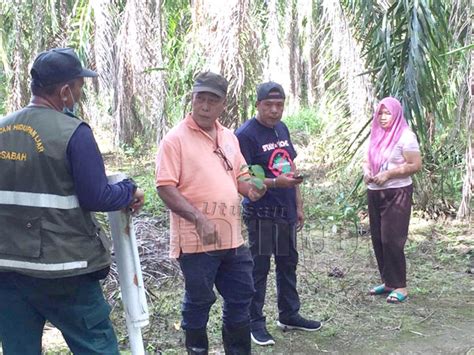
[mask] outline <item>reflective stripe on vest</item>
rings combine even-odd
[[[37,263],[22,261],[0,259],[0,266],[3,267],[21,269],[33,270],[44,271],[61,271],[78,269],[82,269],[88,266],[88,261],[82,261],[62,263],[47,264],[43,263]]]
[[[64,196],[51,194],[11,191],[0,191],[0,204],[6,204],[23,206],[48,208],[65,209],[73,209],[79,207],[79,202],[76,195]]]

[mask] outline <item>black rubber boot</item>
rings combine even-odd
[[[207,331],[205,327],[200,329],[191,329],[185,330],[185,344],[187,351],[189,355],[208,355],[208,344]]]
[[[224,325],[222,329],[222,334],[224,346],[225,354],[228,355],[247,355],[251,354],[251,346],[250,329],[250,325],[246,323],[246,325],[238,327],[227,327]]]

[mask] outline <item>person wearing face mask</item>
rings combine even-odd
[[[401,103],[393,97],[387,97],[381,100],[373,116],[369,145],[367,155],[363,165],[364,180],[368,187],[368,207],[372,242],[381,278],[383,283],[371,289],[368,294],[375,295],[388,294],[387,303],[399,303],[405,301],[409,295],[406,286],[406,264],[404,252],[404,246],[407,239],[411,209],[413,189],[411,176],[421,169],[422,163],[418,142],[416,137],[409,127],[404,117]]]
[[[118,354],[118,343],[109,317],[110,307],[104,298],[99,281],[107,275],[111,264],[110,243],[94,217],[92,211],[112,211],[125,208],[140,209],[144,201],[144,194],[130,179],[114,184],[108,184],[103,161],[90,127],[76,116],[74,108],[80,99],[85,77],[96,77],[97,73],[82,67],[80,60],[71,48],[56,48],[40,53],[31,67],[31,101],[26,107],[0,119],[0,337],[4,354],[40,354],[43,328],[47,319],[60,330],[72,352],[76,354]]]

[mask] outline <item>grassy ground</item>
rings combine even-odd
[[[321,174],[313,174],[313,178],[306,182],[303,190],[308,219],[306,227],[299,236],[298,248],[300,255],[298,276],[303,315],[322,320],[323,330],[314,333],[296,332],[281,332],[276,326],[277,315],[274,274],[270,274],[266,308],[268,328],[277,341],[274,347],[253,347],[253,353],[300,354],[312,354],[320,352],[341,353],[465,353],[474,346],[474,276],[470,273],[474,267],[474,241],[472,228],[468,225],[447,221],[424,220],[413,214],[406,250],[410,299],[406,303],[398,305],[387,304],[383,296],[368,296],[367,290],[380,282],[368,232],[368,222],[363,213],[358,213],[358,226],[353,225],[354,207],[341,199],[341,185],[324,183],[325,177]],[[143,331],[150,353],[161,351],[165,354],[184,354],[183,334],[179,328],[180,318],[180,305],[183,289],[183,280],[177,275],[154,287],[151,302],[151,325]],[[221,299],[212,308],[208,329],[212,353],[223,353],[220,334],[221,324]],[[118,307],[113,314],[120,317],[121,313]],[[124,324],[117,318],[116,324]]]
[[[472,267],[472,253],[474,243],[470,226],[450,222],[440,223],[416,218],[412,220],[409,240],[406,248],[410,299],[406,303],[398,305],[387,304],[384,297],[367,295],[368,288],[378,283],[375,261],[368,236],[349,237],[344,232],[340,235],[323,235],[318,228],[309,228],[300,237],[299,287],[303,314],[323,321],[323,328],[316,333],[296,332],[282,332],[274,325],[277,318],[274,278],[274,274],[270,274],[266,311],[269,330],[277,340],[274,347],[252,347],[255,354],[273,353],[281,354],[350,353],[358,354],[373,353],[394,353],[465,354],[474,348],[474,276],[468,272]],[[152,289],[153,294],[150,298],[150,325],[142,331],[149,353],[184,354],[183,334],[179,329],[180,311],[183,283],[180,276],[174,276]],[[220,314],[221,303],[219,299],[212,309],[208,328],[212,353],[223,353],[220,337]],[[120,304],[116,302],[112,313],[122,345],[126,348],[127,342]],[[50,353],[64,352],[64,347],[50,348]],[[328,276],[334,274],[341,277]]]
[[[311,354],[319,352],[368,353],[398,352],[421,353],[465,353],[474,346],[474,280],[473,275],[467,273],[470,264],[468,254],[463,254],[468,246],[474,247],[468,227],[451,223],[441,224],[414,219],[412,224],[410,239],[407,246],[408,272],[410,298],[408,302],[398,305],[387,304],[383,296],[367,296],[368,288],[379,281],[369,237],[343,237],[328,235],[323,237],[318,230],[311,230],[300,238],[299,288],[302,304],[302,313],[307,316],[322,320],[324,325],[321,331],[313,333],[297,332],[282,332],[275,327],[277,316],[273,273],[271,276],[266,308],[269,330],[274,336],[277,342],[274,347],[253,347],[254,353]],[[159,297],[153,301],[153,325],[146,330],[144,335],[151,351],[159,350],[166,354],[180,354],[184,352],[182,335],[179,329],[179,307],[182,294],[182,280],[176,276],[153,293]],[[220,337],[220,302],[213,307],[209,324],[210,343],[214,353],[222,352]],[[329,276],[335,270],[342,272],[342,277]],[[462,244],[466,249],[458,248]]]

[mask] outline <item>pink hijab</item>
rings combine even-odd
[[[380,101],[376,110],[374,113],[371,129],[368,156],[372,175],[376,175],[380,171],[380,167],[387,161],[395,145],[399,140],[404,130],[408,128],[408,124],[403,114],[403,110],[400,102],[396,99],[392,97],[386,97]],[[385,106],[392,115],[392,123],[390,127],[384,130],[380,125],[378,118],[382,105]]]

